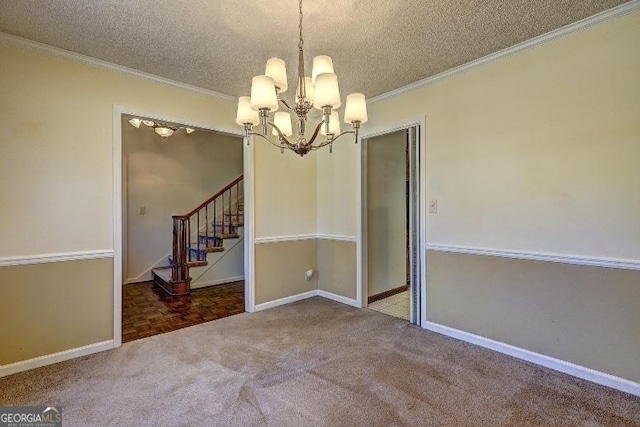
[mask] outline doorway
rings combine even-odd
[[[114,106],[114,346],[118,347],[121,343],[213,320],[246,311],[254,311],[252,231],[253,185],[253,150],[243,143],[243,134]],[[189,237],[189,262],[195,261],[198,265],[190,266],[191,292],[184,295],[170,295],[153,274],[158,268],[170,266],[173,245],[172,215],[185,215],[215,195],[225,188],[224,210],[218,205],[217,216],[211,213],[193,216]],[[154,126],[129,122],[134,117],[165,124],[174,131],[165,138]],[[133,131],[142,140],[133,153],[127,143]],[[218,167],[211,168],[212,153],[216,156]],[[216,149],[226,146],[221,152],[209,153],[214,144]],[[203,260],[212,265],[208,272]],[[218,230],[218,235],[212,237],[211,230]]]
[[[362,155],[362,283],[363,306],[417,324],[421,323],[422,292],[423,284],[422,276],[420,242],[423,235],[421,216],[420,126],[416,125],[368,137],[363,140]]]

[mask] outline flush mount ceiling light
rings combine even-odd
[[[331,153],[333,141],[346,134],[354,134],[357,144],[360,125],[368,120],[365,96],[359,92],[347,96],[344,117],[344,122],[352,125],[352,130],[340,132],[339,114],[336,110],[341,106],[337,77],[334,71],[332,60],[328,55],[314,57],[311,77],[305,76],[302,25],[302,0],[299,0],[299,11],[298,74],[297,78],[296,103],[292,106],[280,97],[288,88],[285,62],[278,58],[271,58],[267,61],[265,75],[253,77],[251,91],[251,96],[241,96],[238,101],[236,123],[244,127],[246,136],[254,135],[262,138],[284,151],[285,148],[293,151],[301,156],[328,145]],[[305,135],[308,114],[314,107],[322,111],[323,119],[317,124],[311,137],[307,139]],[[290,112],[277,111],[280,103],[297,116],[297,136],[292,143],[287,137],[293,136]],[[273,135],[278,137],[279,144],[272,142],[268,136],[268,125],[272,128]],[[253,126],[261,124],[261,132],[252,132]],[[315,143],[319,134],[325,136],[326,140]],[[269,117],[271,112],[275,113],[272,121]]]
[[[131,118],[129,121],[130,124],[136,128],[139,128],[141,124],[143,124],[154,129],[155,133],[165,139],[173,135],[176,130],[180,129],[184,129],[187,134],[190,134],[196,130],[188,127],[180,126],[176,126],[154,121],[152,120],[136,118]]]

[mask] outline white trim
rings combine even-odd
[[[371,104],[400,95],[407,92],[427,86],[469,70],[509,57],[515,54],[553,41],[559,38],[565,37],[575,32],[583,30],[635,11],[640,7],[640,0],[633,0],[623,4],[552,31],[483,57],[424,79],[368,99],[368,103]]]
[[[244,149],[243,154],[243,171],[244,191],[243,198],[245,215],[243,231],[244,258],[245,292],[245,311],[250,313],[255,311],[255,210],[255,194],[254,143],[246,135],[242,137]]]
[[[424,328],[428,330],[480,346],[486,348],[523,360],[580,378],[589,381],[635,395],[640,397],[640,384],[632,381],[601,372],[565,361],[487,338],[435,323],[431,322],[426,322]]]
[[[0,377],[2,377],[56,363],[100,352],[114,348],[114,344],[113,340],[108,340],[60,352],[34,358],[5,365],[0,365]]]
[[[355,299],[350,298],[323,290],[318,290],[317,295],[324,298],[328,299],[357,308],[361,308],[359,302]]]
[[[114,310],[113,325],[113,344],[114,348],[120,347],[122,343],[122,311],[123,261],[123,218],[125,215],[123,211],[123,191],[122,138],[121,119],[122,115],[126,110],[120,106],[114,105],[112,119],[112,184],[113,224],[113,245],[115,253],[113,267],[113,278],[114,282],[113,303]]]
[[[313,297],[318,295],[318,290],[312,290],[303,293],[297,294],[268,302],[256,305],[254,311],[256,312],[268,309],[287,304]]]
[[[425,249],[433,251],[463,254],[492,256],[499,257],[516,259],[563,263],[564,264],[590,266],[631,270],[640,270],[640,260],[620,259],[601,257],[590,257],[584,256],[552,253],[532,252],[494,249],[477,247],[469,247],[453,245],[435,244],[427,244]]]
[[[352,242],[357,242],[357,236],[338,235],[328,234],[319,234],[316,236],[318,239],[327,240],[343,241]]]
[[[306,240],[317,239],[319,235],[313,234],[300,234],[298,235],[294,235],[276,236],[255,238],[255,243],[258,244],[268,243],[285,242],[293,241]]]
[[[357,259],[356,272],[357,300],[360,308],[364,308],[368,306],[367,297],[368,292],[367,285],[368,281],[367,276],[367,208],[366,203],[367,147],[366,140],[371,138],[418,126],[420,130],[418,144],[418,150],[420,154],[419,163],[419,195],[421,199],[419,209],[419,222],[420,230],[418,248],[426,247],[427,237],[427,224],[426,215],[428,195],[427,191],[426,150],[426,116],[419,116],[391,124],[380,129],[368,129],[362,135],[358,148],[357,170],[358,184],[359,189],[356,194],[357,212]],[[421,314],[418,324],[423,325],[426,321],[427,281],[426,272],[426,251],[420,250],[419,256],[420,262],[420,294]]]
[[[5,33],[0,32],[0,41],[41,53],[74,61],[97,68],[142,79],[148,81],[165,85],[186,91],[209,97],[216,98],[226,102],[236,102],[237,98],[217,92],[169,79],[152,74],[105,61],[63,49]]]
[[[95,259],[110,258],[114,257],[114,250],[97,250],[95,251],[84,251],[60,253],[41,254],[24,256],[10,257],[0,257],[0,267],[24,265],[33,265],[38,264],[60,262],[84,260]]]
[[[243,275],[241,276],[237,276],[214,280],[206,282],[202,282],[194,284],[191,285],[191,289],[195,289],[212,286],[235,282],[244,280],[245,276]]]

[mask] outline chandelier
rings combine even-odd
[[[341,105],[337,76],[334,72],[332,59],[325,55],[314,57],[311,77],[305,76],[303,45],[302,18],[302,0],[299,0],[299,31],[297,88],[293,106],[281,98],[281,94],[287,91],[288,87],[285,61],[278,58],[271,58],[267,61],[265,75],[254,76],[252,80],[251,96],[241,96],[238,100],[236,123],[244,127],[246,137],[253,135],[263,138],[283,151],[287,148],[302,156],[313,150],[317,150],[328,145],[331,153],[333,141],[346,134],[354,134],[357,144],[360,125],[368,120],[365,96],[360,93],[354,93],[347,96],[343,122],[351,124],[352,130],[341,132],[338,109]],[[309,113],[314,107],[322,112],[322,120],[318,123],[309,139],[305,135]],[[291,116],[288,111],[277,111],[280,104],[295,114],[297,122],[297,136],[290,140],[293,134]],[[278,140],[278,144],[272,142],[268,135],[268,127],[272,128],[272,133]],[[261,132],[253,132],[253,127],[260,124]],[[326,138],[316,142],[319,134]]]
[[[190,134],[195,131],[193,128],[172,125],[151,120],[138,118],[133,118],[129,119],[129,123],[136,128],[140,128],[140,125],[143,124],[154,129],[155,133],[165,139],[173,135],[175,131],[181,129],[185,129],[186,134]]]

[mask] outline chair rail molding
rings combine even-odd
[[[74,252],[54,253],[32,255],[9,257],[0,257],[0,267],[16,266],[21,265],[31,265],[48,263],[61,262],[84,260],[108,258],[114,258],[114,250],[107,250],[81,251]]]
[[[640,270],[640,260],[611,258],[603,257],[575,255],[565,254],[511,250],[505,250],[479,247],[438,244],[426,244],[426,251],[432,251],[462,254],[491,256],[498,257],[515,259],[539,261],[552,262],[576,265],[601,267],[632,270]]]

